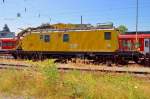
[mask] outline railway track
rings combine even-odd
[[[116,67],[100,66],[87,66],[83,67],[71,66],[67,66],[67,63],[66,65],[62,64],[64,65],[60,65],[57,67],[59,71],[64,72],[74,71],[75,69],[75,71],[88,72],[96,73],[100,73],[107,74],[105,73],[114,75],[123,74],[127,74],[131,75],[135,77],[142,78],[150,80],[150,68],[140,67]]]
[[[0,59],[14,59],[12,55],[10,54],[1,54],[0,52]]]
[[[100,66],[79,66],[81,67],[77,66],[72,66],[68,64],[58,64],[57,68],[60,72],[64,72],[75,71],[73,70],[78,71],[85,72],[100,73],[118,74],[130,74],[136,77],[145,78],[146,78],[150,79],[150,68],[140,67],[116,67]],[[0,69],[13,69],[18,70],[29,69],[27,68],[31,67],[31,65],[23,64],[6,63],[0,63]]]
[[[110,67],[97,67],[99,68],[95,67],[58,67],[59,70],[70,71],[77,70],[78,71],[93,72],[100,72],[115,73],[121,73],[136,74],[147,74],[148,75],[149,74],[150,76],[150,70],[146,70],[145,69],[143,70],[128,69],[126,68]]]
[[[28,65],[20,64],[19,64],[5,63],[0,63],[0,69],[12,69],[19,70],[24,69],[31,66]]]

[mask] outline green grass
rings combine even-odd
[[[34,67],[33,67],[28,70],[19,71],[13,70],[1,70],[0,73],[0,93],[10,96],[23,96],[28,99],[32,97],[36,98],[37,99],[149,99],[150,97],[150,84],[143,80],[136,79],[127,74],[126,75],[118,76],[113,76],[108,74],[104,75],[100,74],[88,73],[76,71],[74,71],[66,73],[61,73],[57,70],[56,65],[57,64],[54,64],[52,60],[46,60],[48,61],[40,62],[30,62],[29,60],[29,63],[34,65]]]

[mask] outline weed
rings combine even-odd
[[[120,76],[113,76],[108,74],[104,75],[96,75],[92,73],[81,72],[79,71],[74,71],[65,73],[61,73],[57,70],[56,65],[57,64],[54,64],[53,60],[45,60],[47,61],[36,62],[28,61],[28,63],[34,65],[30,69],[21,71],[13,70],[1,70],[0,73],[0,93],[3,93],[8,95],[9,96],[13,95],[16,96],[30,97],[28,98],[32,97],[40,99],[113,99],[148,99],[150,98],[149,91],[150,85],[149,83],[145,83],[143,79],[141,83],[141,81],[139,80],[134,78],[128,74]]]

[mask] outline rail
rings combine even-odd
[[[100,66],[84,66],[80,67],[82,66],[79,67],[75,66],[71,66],[68,64],[58,64],[57,69],[61,72],[75,71],[87,72],[100,73],[108,73],[112,74],[110,73],[117,74],[129,74],[140,77],[150,77],[150,68],[142,67],[116,67]],[[13,69],[17,70],[30,69],[29,67],[33,67],[29,64],[21,64],[5,63],[0,63],[0,69]]]

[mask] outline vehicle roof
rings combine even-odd
[[[0,40],[5,41],[16,41],[16,39],[14,38],[0,38]]]
[[[138,34],[150,34],[150,31],[138,31]],[[126,34],[136,34],[136,31],[128,31],[130,32],[126,32]]]
[[[140,38],[150,38],[150,34],[138,34],[136,37],[136,34],[127,34],[123,35],[119,35],[119,38],[127,38],[125,39],[130,38],[137,38],[135,37]]]

